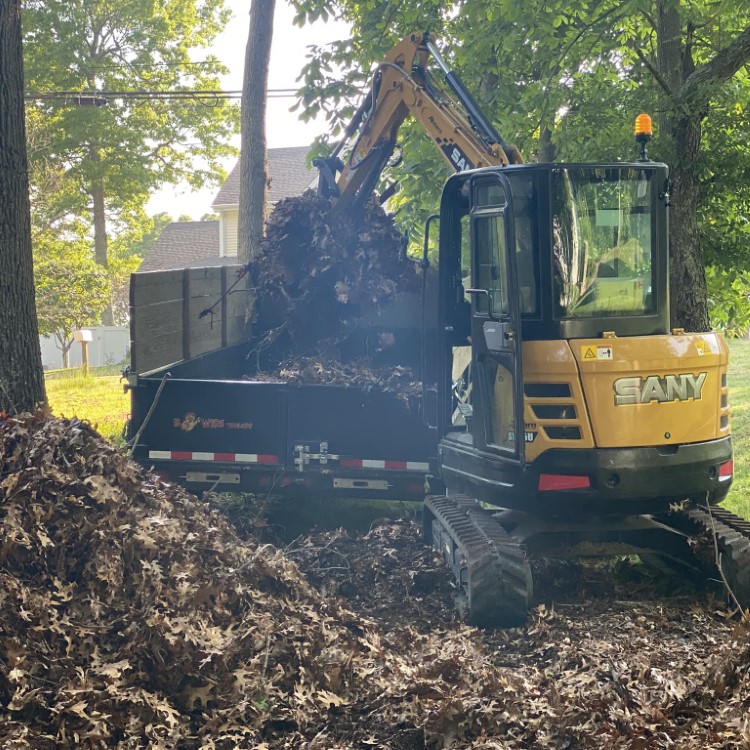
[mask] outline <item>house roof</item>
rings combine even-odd
[[[284,198],[302,194],[310,186],[316,177],[315,171],[307,167],[306,162],[307,155],[311,149],[307,146],[268,149],[267,154],[270,183],[266,197],[267,202],[272,204]],[[212,206],[239,205],[240,179],[240,162],[238,161],[219,191]]]
[[[220,244],[219,221],[192,221],[190,222],[174,222],[165,226],[151,250],[144,259],[138,269],[138,272],[175,269],[187,267],[215,266],[236,263],[236,257],[219,257]]]
[[[138,272],[176,269],[188,267],[218,266],[238,263],[236,256],[220,256],[220,221],[191,221],[187,222],[174,222],[165,226],[156,242],[139,267]],[[315,178],[314,170],[308,169],[306,163],[309,146],[268,149],[268,169],[271,183],[266,196],[267,202],[272,204],[283,198],[299,195],[312,184]],[[217,195],[213,206],[239,206],[240,177],[238,161]]]

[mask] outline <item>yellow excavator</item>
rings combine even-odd
[[[523,620],[533,595],[532,560],[538,557],[635,553],[688,574],[707,569],[695,542],[708,533],[714,538],[723,575],[741,607],[750,605],[750,524],[715,506],[726,496],[734,474],[727,383],[728,348],[720,333],[692,333],[670,327],[668,288],[668,167],[647,159],[650,119],[642,114],[637,121],[638,160],[614,163],[523,163],[518,149],[505,143],[439,53],[434,38],[422,33],[408,35],[387,55],[375,74],[374,85],[331,156],[318,161],[321,193],[347,212],[369,199],[394,151],[399,126],[412,114],[454,170],[441,192],[436,297],[437,320],[425,319],[424,387],[426,408],[436,434],[437,471],[448,491],[425,500],[424,534],[451,566],[472,623],[511,625]],[[442,73],[442,87],[427,67],[431,59]],[[428,265],[426,236],[423,267]]]

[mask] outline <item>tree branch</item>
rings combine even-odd
[[[705,108],[710,98],[711,88],[728,80],[736,74],[750,59],[750,25],[730,44],[717,53],[711,60],[691,73],[685,82],[680,93],[681,99],[692,108]]]
[[[672,96],[675,94],[671,89],[666,81],[644,53],[642,51],[635,43],[631,43],[631,47],[643,64],[650,72],[667,95]]]

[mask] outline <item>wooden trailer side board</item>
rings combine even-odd
[[[227,293],[237,279],[243,266],[232,265],[218,267],[194,268],[136,273],[130,276],[130,315],[131,371],[138,375],[202,354],[239,343],[247,338],[245,311],[247,296],[244,278],[234,287],[234,293]],[[200,314],[210,309],[211,313]]]

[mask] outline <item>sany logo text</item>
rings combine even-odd
[[[645,378],[639,377],[628,377],[617,379],[613,384],[615,394],[614,399],[615,406],[649,403],[655,401],[660,403],[701,398],[701,391],[707,376],[706,371],[696,375],[689,373],[685,374],[669,375],[662,377],[654,375]]]

